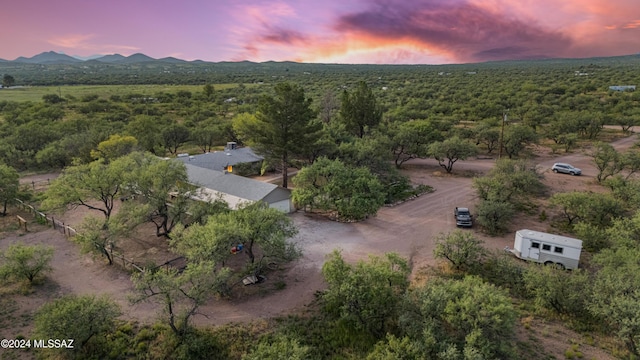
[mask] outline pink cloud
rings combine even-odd
[[[640,20],[636,20],[623,26],[624,29],[633,29],[640,28]]]
[[[441,0],[274,0],[240,0],[228,2],[205,0],[190,0],[186,2],[141,0],[113,0],[106,2],[75,0],[46,1],[42,0],[20,0],[10,6],[3,27],[12,31],[0,31],[0,58],[10,59],[21,55],[30,56],[42,51],[57,50],[83,55],[143,52],[156,58],[180,53],[185,59],[222,60],[293,60],[323,62],[432,63],[559,57],[609,56],[633,53],[640,51],[640,0]]]
[[[57,36],[48,40],[49,43],[55,46],[66,48],[85,48],[90,44],[87,42],[96,36],[93,34],[76,34],[72,35],[62,36]]]
[[[139,47],[125,45],[105,44],[101,44],[91,41],[97,38],[95,34],[75,34],[73,35],[59,36],[48,39],[48,43],[58,48],[73,49],[73,51],[88,51],[94,53],[102,53],[127,52],[134,52],[139,50]]]

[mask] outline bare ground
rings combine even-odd
[[[264,283],[252,286],[248,295],[210,301],[193,320],[200,325],[216,325],[232,322],[247,322],[260,318],[267,318],[302,310],[314,300],[314,294],[325,287],[320,271],[326,255],[338,248],[347,260],[354,261],[393,251],[410,259],[415,272],[425,266],[434,265],[433,250],[435,236],[456,229],[452,209],[456,206],[473,206],[477,200],[471,185],[473,176],[480,176],[493,167],[494,159],[481,159],[456,162],[453,175],[444,173],[435,161],[416,159],[408,162],[403,172],[410,176],[413,182],[431,185],[435,191],[394,207],[383,207],[376,216],[359,223],[340,223],[300,212],[290,215],[299,229],[299,235],[294,239],[303,249],[303,258],[267,279]],[[52,264],[53,270],[44,284],[36,287],[29,296],[17,295],[14,307],[7,305],[6,310],[10,319],[30,319],[35,309],[44,303],[64,294],[91,294],[111,296],[124,310],[123,318],[152,323],[160,310],[159,306],[150,303],[131,305],[128,300],[132,287],[128,272],[117,266],[108,266],[103,258],[80,253],[79,246],[57,231],[30,224],[30,233],[15,229],[15,217],[2,219],[2,228],[8,230],[0,234],[0,250],[19,240],[29,244],[41,243],[54,246],[56,250]],[[545,174],[545,184],[554,192],[577,190],[596,190],[595,169],[584,151],[560,155],[552,154],[545,148],[538,148],[536,161]],[[578,343],[585,359],[614,359],[598,348],[587,344],[583,337],[557,324],[546,323],[539,319],[527,320],[529,325],[519,327],[518,338],[524,342],[538,341],[546,353],[561,359],[572,343]],[[176,256],[167,250],[166,240],[147,235],[153,228],[146,228],[123,248],[126,257],[143,264],[149,258],[159,264]],[[511,232],[501,237],[489,237],[472,229],[491,250],[513,245],[513,234],[517,229],[526,228],[543,231],[548,230],[549,222],[541,222],[537,216],[519,216]],[[0,336],[10,338],[29,332],[29,321],[10,321],[10,325],[0,323]],[[583,169],[583,176],[575,177],[550,173],[549,168],[556,161],[568,162]],[[58,218],[76,227],[89,212],[79,207]],[[620,150],[630,147],[638,139],[634,136],[615,141],[614,145]],[[38,175],[33,179],[23,179],[24,183],[46,180],[48,175]],[[276,290],[276,284],[286,284],[283,290]],[[543,329],[552,329],[553,336]]]

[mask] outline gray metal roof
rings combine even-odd
[[[198,166],[187,161],[185,164],[189,181],[192,184],[235,196],[241,198],[253,201],[260,201],[279,188],[277,185],[255,180],[248,178],[205,168]]]
[[[218,151],[190,156],[178,157],[177,159],[187,164],[191,164],[202,168],[206,168],[211,170],[222,171],[229,165],[235,165],[239,163],[252,163],[262,161],[264,158],[254,153],[251,148],[245,147],[243,148],[238,148],[231,150]]]

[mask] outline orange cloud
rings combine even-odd
[[[563,51],[570,45],[571,40],[561,33],[541,26],[535,23],[525,21],[496,12],[487,7],[481,7],[462,1],[445,3],[434,0],[418,0],[410,3],[396,4],[390,12],[388,6],[381,6],[377,3],[366,10],[345,15],[339,18],[334,27],[337,32],[365,35],[374,39],[378,43],[387,41],[409,43],[416,47],[426,49],[437,49],[440,53],[448,54],[457,61],[465,62],[514,59],[544,58],[561,56]]]
[[[244,13],[243,28],[237,31],[239,42],[245,44],[243,56],[261,61],[266,60],[299,60],[313,62],[422,63],[441,63],[567,57],[608,56],[623,54],[638,43],[631,31],[640,27],[640,13],[639,0],[620,0],[612,7],[610,0],[525,0],[516,2],[509,0],[360,0],[357,5],[349,6],[319,24],[310,25],[300,19],[295,10],[289,6],[255,7]]]
[[[640,28],[640,20],[636,20],[623,26],[624,29],[633,29]]]

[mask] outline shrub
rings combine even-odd
[[[50,262],[53,256],[54,250],[52,246],[36,245],[26,245],[17,243],[12,245],[2,254],[0,252],[0,260],[2,264],[0,267],[0,277],[7,278],[24,279],[28,280],[31,285],[36,278],[51,270]]]

